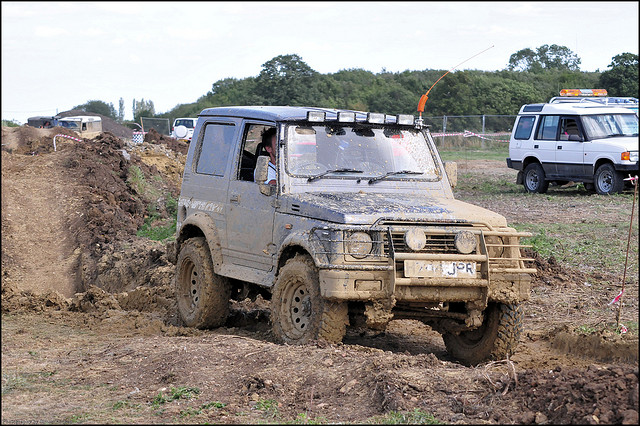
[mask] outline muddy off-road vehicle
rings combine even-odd
[[[491,359],[501,359],[513,352],[522,329],[523,315],[521,303],[530,296],[530,273],[536,272],[521,255],[520,237],[532,236],[508,227],[504,216],[454,199],[451,185],[456,181],[456,163],[443,164],[427,127],[410,115],[397,116],[319,108],[262,106],[212,108],[201,111],[187,156],[177,215],[177,239],[171,256],[176,263],[176,291],[179,315],[186,326],[206,328],[224,325],[232,300],[261,295],[270,300],[272,329],[277,341],[297,345],[318,339],[340,343],[348,325],[383,330],[392,319],[418,319],[442,334],[448,351],[467,365]],[[270,159],[268,152],[275,153],[276,185],[266,184]],[[271,128],[276,130],[275,149],[265,150],[272,138],[261,136]]]

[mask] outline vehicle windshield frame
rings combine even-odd
[[[284,123],[284,164],[287,175],[294,178],[303,178],[309,182],[327,179],[356,180],[367,180],[387,175],[384,181],[427,181],[432,182],[441,180],[441,172],[437,156],[423,131],[407,126],[328,122],[324,123],[296,122]]]
[[[609,114],[591,114],[582,116],[582,124],[586,135],[589,140],[602,139],[621,136],[634,137],[638,137],[638,116],[633,113],[613,113]],[[626,120],[628,118],[631,120]]]

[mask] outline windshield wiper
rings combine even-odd
[[[370,184],[386,179],[386,178],[394,175],[403,174],[423,174],[423,172],[414,171],[408,170],[400,170],[402,171],[397,171],[387,172],[386,174],[369,179],[368,182]]]
[[[324,176],[328,174],[335,173],[364,173],[362,172],[364,171],[355,169],[347,168],[342,168],[338,169],[328,170],[317,175],[311,176],[307,179],[307,182],[311,182]]]

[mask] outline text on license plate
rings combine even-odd
[[[442,261],[434,261],[404,260],[404,267],[405,277],[416,277],[421,278],[428,277],[463,278],[475,278],[476,274],[476,262]]]

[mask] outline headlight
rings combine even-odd
[[[638,152],[639,151],[627,151],[622,153],[621,154],[621,159],[622,161],[626,161],[637,162],[639,157]]]
[[[457,250],[462,254],[469,254],[475,251],[477,242],[475,236],[472,232],[466,231],[461,231],[455,234],[454,244]]]
[[[490,258],[499,258],[503,256],[504,250],[504,243],[501,237],[497,236],[488,236],[484,239],[486,244],[488,253]]]
[[[405,243],[411,250],[416,251],[422,250],[426,244],[426,237],[424,232],[419,229],[413,228],[405,233],[404,238]]]
[[[345,247],[347,254],[348,254],[357,259],[363,259],[372,252],[373,246],[372,240],[370,235],[364,232],[356,232],[351,234],[345,238]]]

